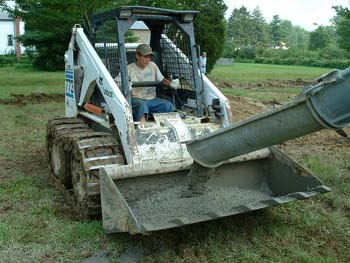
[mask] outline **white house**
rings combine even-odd
[[[15,54],[18,56],[24,52],[24,47],[17,41],[16,40],[16,36],[18,36],[24,33],[24,22],[19,18],[14,18],[9,16],[7,12],[3,11],[0,11],[0,55],[9,54]]]
[[[150,43],[151,33],[149,29],[143,21],[136,21],[130,28],[130,29],[133,33],[135,37],[139,37],[138,38],[137,42],[144,43]]]

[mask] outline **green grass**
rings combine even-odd
[[[76,220],[69,214],[70,208],[65,207],[69,202],[66,192],[54,185],[46,162],[45,151],[45,132],[47,120],[55,116],[64,116],[64,103],[54,102],[31,103],[23,106],[0,104],[0,115],[2,122],[2,130],[0,134],[0,262],[80,262],[100,251],[112,262],[118,262],[117,257],[129,247],[142,248],[144,254],[141,262],[350,262],[348,250],[350,243],[350,152],[317,152],[312,155],[298,157],[299,161],[334,190],[330,193],[305,200],[263,210],[170,230],[156,232],[146,236],[132,236],[128,234],[104,234],[101,220],[85,221]],[[34,92],[63,93],[63,74],[59,72],[51,73],[25,69],[3,68],[0,72],[0,81],[6,88],[0,91],[3,96],[8,97],[10,93],[27,94]],[[254,81],[258,82],[271,78],[297,78],[293,72],[308,72],[308,78],[312,79],[328,70],[323,69],[276,66],[266,65],[237,64],[231,67],[217,67],[210,76],[227,74],[228,68],[232,70],[239,68],[240,74],[227,75],[228,81],[235,81],[236,75],[244,82]],[[246,97],[253,97],[259,100],[269,100],[293,95],[299,92],[299,88],[288,87],[280,88],[224,88],[223,92]],[[269,72],[264,79],[263,71]],[[5,76],[12,76],[9,81]],[[273,73],[267,71],[272,68]],[[251,75],[255,76],[253,81]]]
[[[255,88],[251,89],[241,88],[221,88],[220,90],[226,95],[245,97],[260,101],[266,101],[285,102],[289,101],[289,100],[302,91],[302,88],[280,88],[282,89],[274,88]]]
[[[273,65],[262,64],[240,63],[236,63],[228,66],[215,66],[214,70],[209,74],[210,79],[216,82],[228,81],[237,82],[249,82],[256,83],[268,80],[282,80],[301,79],[305,81],[312,81],[317,77],[331,70],[329,69],[313,67],[295,66]]]
[[[310,83],[323,74],[330,71],[330,69],[312,67],[256,64],[244,63],[235,63],[234,65],[224,66],[216,66],[208,77],[215,83],[217,83],[221,90],[225,95],[229,95],[245,97],[260,101],[271,101],[280,103],[284,103],[291,100],[296,95],[300,93],[305,85],[299,84],[297,88],[295,85],[291,86],[297,80]]]
[[[4,67],[0,69],[0,98],[3,99],[10,97],[10,94],[22,94],[27,95],[33,93],[59,93],[63,94],[64,90],[64,72],[45,72],[45,73],[35,70],[31,68],[25,69],[16,69],[12,67]]]

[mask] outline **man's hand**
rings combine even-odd
[[[171,81],[170,86],[170,87],[174,89],[178,89],[180,86],[180,80],[179,79],[175,79]]]
[[[171,85],[171,81],[165,78],[162,80],[162,83],[166,86],[170,87]]]

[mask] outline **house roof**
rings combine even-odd
[[[130,29],[135,30],[149,30],[149,29],[143,21],[136,21],[130,28]]]
[[[13,18],[9,16],[9,14],[8,13],[4,11],[0,11],[0,20],[13,20]]]

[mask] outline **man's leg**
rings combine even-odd
[[[137,98],[133,98],[131,99],[132,105],[133,117],[135,121],[145,122],[146,121],[146,117],[145,116],[149,114],[148,100],[141,99]]]
[[[175,110],[174,105],[169,101],[164,99],[158,98],[156,98],[149,101],[148,102],[149,112],[150,114],[155,113],[161,113],[172,112]]]

